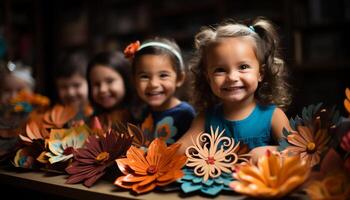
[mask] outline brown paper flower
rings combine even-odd
[[[116,159],[119,168],[125,176],[121,176],[115,180],[114,184],[123,188],[131,189],[137,193],[144,193],[153,190],[157,186],[164,186],[182,177],[183,173],[181,169],[185,164],[187,159],[185,155],[178,155],[177,151],[181,144],[174,144],[168,147],[164,141],[158,138],[157,137],[150,145],[146,154],[144,150],[131,146],[127,153],[127,158]]]
[[[74,160],[72,164],[66,168],[66,172],[70,175],[66,183],[72,184],[77,183],[83,181],[85,186],[90,187],[102,176],[106,173],[106,168],[110,166],[114,163],[115,159],[125,154],[127,150],[130,146],[133,139],[126,134],[121,134],[113,131],[109,131],[103,136],[90,136],[87,140],[83,148],[77,149],[74,153]]]
[[[329,148],[327,145],[330,140],[330,135],[328,135],[326,129],[319,129],[316,133],[312,128],[304,126],[298,126],[296,131],[292,131],[290,135],[288,135],[287,139],[290,144],[292,144],[285,149],[286,152],[291,153],[296,155],[300,155],[301,159],[305,160],[310,167],[314,166],[320,162],[321,154],[325,152]]]

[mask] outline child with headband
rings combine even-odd
[[[191,105],[178,99],[175,95],[176,89],[180,87],[184,83],[185,77],[185,66],[181,54],[180,49],[175,42],[164,38],[155,38],[142,43],[136,42],[129,45],[125,50],[126,57],[132,57],[132,74],[137,93],[141,100],[145,102],[147,106],[142,118],[142,129],[146,137],[149,141],[157,137],[164,139],[169,144],[173,143],[186,132],[190,125],[195,114],[194,110]]]
[[[225,129],[226,136],[232,137],[235,141],[247,144],[250,149],[257,148],[252,152],[257,156],[269,148],[275,149],[274,145],[282,136],[283,128],[290,129],[289,121],[284,112],[281,108],[285,108],[290,102],[291,98],[288,85],[285,80],[286,76],[285,64],[278,53],[278,38],[274,27],[269,21],[259,17],[249,26],[239,23],[228,23],[219,25],[215,28],[205,27],[195,36],[196,56],[191,70],[194,74],[194,97],[195,105],[200,113],[193,122],[188,132],[179,140],[183,152],[191,143],[191,137],[195,138],[202,132],[210,132],[210,127],[217,128],[221,131]]]

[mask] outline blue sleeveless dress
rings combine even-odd
[[[273,113],[276,107],[275,105],[262,106],[257,104],[257,105],[252,112],[248,117],[242,120],[235,121],[231,121],[224,118],[222,105],[218,105],[213,108],[206,113],[205,126],[205,131],[210,134],[210,125],[215,130],[218,126],[220,131],[225,130],[225,136],[229,137],[234,138],[235,142],[240,141],[248,145],[250,149],[261,146],[273,145],[274,143],[271,132],[271,122]]]

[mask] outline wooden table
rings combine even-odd
[[[105,200],[112,199],[146,199],[155,200],[159,199],[163,200],[184,199],[214,199],[207,196],[200,195],[199,193],[186,195],[179,191],[169,192],[152,192],[140,195],[131,194],[129,191],[121,190],[111,182],[104,180],[100,180],[89,189],[81,184],[65,184],[67,176],[35,171],[23,171],[6,167],[8,168],[0,168],[0,183],[17,187],[50,194],[75,199],[82,199],[86,200],[91,199],[101,199]],[[242,200],[246,200],[250,198],[233,193],[226,192],[213,198],[218,199]],[[294,196],[287,199],[299,200],[308,199],[301,195],[292,195]]]
[[[89,189],[81,184],[64,184],[68,175],[60,175],[49,173],[34,171],[19,171],[15,169],[6,169],[0,168],[0,183],[7,184],[22,188],[34,190],[39,192],[43,192],[75,199],[101,199],[105,200],[110,199],[149,199],[156,200],[154,199],[170,200],[183,198],[188,199],[204,199],[202,198],[213,199],[196,194],[192,195],[183,195],[180,191],[172,192],[152,192],[140,195],[131,194],[129,191],[121,190],[111,182],[104,180],[100,180]],[[237,200],[244,199],[244,197],[233,194],[218,195],[216,199],[224,199]]]

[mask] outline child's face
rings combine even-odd
[[[245,38],[226,38],[219,42],[219,43],[212,46],[207,55],[207,77],[211,88],[214,94],[218,97],[225,103],[254,101],[254,93],[258,87],[258,83],[263,79],[259,71],[259,63],[253,49],[253,43],[249,40]]]
[[[16,76],[10,74],[6,76],[5,76],[3,81],[3,85],[1,86],[0,97],[1,104],[5,104],[9,103],[12,98],[13,98],[22,90],[32,91],[32,90],[29,84],[25,81],[16,77]]]
[[[85,78],[78,74],[74,74],[74,75],[65,78],[65,77],[58,78],[56,81],[58,92],[59,98],[61,102],[65,105],[71,105],[77,108],[79,108],[85,104],[88,100],[88,89],[87,82]]]
[[[121,75],[117,72],[111,68],[101,65],[96,65],[91,71],[89,75],[90,76],[92,91],[92,97],[95,103],[106,109],[114,107],[121,103],[125,95],[125,84],[123,79]]]
[[[138,61],[134,76],[136,90],[140,98],[149,105],[151,109],[160,111],[165,110],[171,108],[174,98],[172,98],[175,92],[176,87],[181,86],[182,81],[178,79],[177,75],[172,65],[170,60],[167,56],[163,55],[143,55]]]

